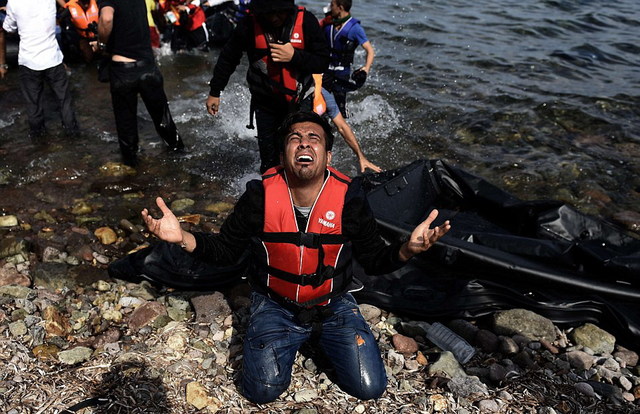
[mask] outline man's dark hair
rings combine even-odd
[[[265,14],[273,12],[284,11],[293,11],[295,7],[294,0],[252,0],[249,4],[249,10],[255,14]]]
[[[350,12],[350,10],[352,6],[352,0],[335,0],[337,6],[341,6],[346,12]]]
[[[291,132],[291,128],[294,124],[306,122],[312,122],[322,127],[325,134],[326,150],[331,151],[333,146],[334,138],[331,127],[326,119],[314,112],[305,111],[291,113],[287,116],[277,132],[277,136],[280,147],[280,152],[284,151],[286,137]]]

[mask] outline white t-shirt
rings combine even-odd
[[[44,70],[59,65],[64,58],[55,37],[56,19],[56,0],[9,0],[6,9],[7,14],[3,24],[4,31],[13,32],[17,31],[20,37],[18,59],[18,63],[33,70]]]

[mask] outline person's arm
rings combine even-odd
[[[63,8],[66,8],[66,0],[56,0],[58,5]]]
[[[367,41],[361,45],[365,51],[366,53],[366,59],[365,64],[361,69],[368,73],[369,73],[374,60],[375,53],[373,47],[370,42],[371,41]]]
[[[110,6],[100,7],[99,23],[98,26],[98,37],[99,43],[106,44],[108,41],[112,31],[113,27],[114,8]]]
[[[214,115],[219,111],[221,91],[226,87],[232,74],[233,74],[241,60],[244,50],[246,50],[247,39],[249,35],[249,27],[247,21],[253,21],[249,18],[245,18],[237,25],[228,41],[223,48],[219,56],[213,71],[213,75],[209,83],[210,87],[209,95],[206,102],[206,108],[209,114]]]

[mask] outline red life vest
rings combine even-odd
[[[254,43],[255,49],[258,50],[263,57],[258,61],[263,63],[258,65],[254,62],[253,67],[266,68],[266,73],[262,73],[267,76],[274,91],[285,96],[287,102],[295,101],[299,94],[301,86],[296,74],[295,70],[291,67],[290,62],[286,63],[274,62],[271,57],[269,47],[270,41],[255,17],[253,17],[255,38]],[[297,7],[295,22],[289,35],[289,41],[295,49],[304,49],[304,36],[303,31],[304,7]]]
[[[259,238],[264,249],[266,262],[263,268],[264,274],[258,277],[268,290],[286,301],[301,306],[308,307],[327,304],[331,297],[344,293],[344,287],[351,281],[350,268],[351,260],[349,247],[345,246],[346,240],[342,234],[342,213],[344,202],[350,179],[331,167],[322,189],[309,214],[307,226],[304,230],[298,228],[293,204],[283,167],[279,166],[269,169],[263,176],[263,184],[265,192],[265,215],[262,233]]]
[[[99,9],[95,0],[90,0],[88,9],[85,11],[78,2],[78,0],[72,0],[65,4],[65,7],[68,8],[71,16],[71,20],[79,35],[85,38],[92,39],[96,39],[96,34],[89,30],[89,25],[92,23],[98,24],[99,16]]]

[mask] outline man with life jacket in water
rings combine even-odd
[[[365,82],[374,60],[374,50],[359,21],[353,18],[350,13],[352,5],[352,0],[331,0],[328,14],[320,23],[323,29],[326,40],[330,47],[331,53],[331,62],[323,80],[323,86],[333,94],[343,116],[347,119],[346,100],[347,92],[360,88]],[[366,57],[364,66],[351,73],[351,65],[353,64],[355,51],[360,44],[365,51]]]
[[[397,269],[413,256],[427,250],[450,229],[449,221],[430,229],[438,214],[435,209],[412,233],[407,241],[387,245],[380,235],[358,178],[352,180],[331,167],[333,136],[327,120],[312,112],[300,112],[289,115],[278,131],[281,164],[265,172],[260,180],[252,180],[218,233],[191,233],[183,230],[175,216],[160,197],[155,200],[163,216],[157,220],[144,208],[142,216],[149,230],[163,241],[179,245],[195,259],[218,264],[235,263],[249,245],[252,253],[252,264],[248,277],[252,288],[249,326],[244,339],[242,394],[253,403],[266,403],[274,400],[288,388],[297,351],[307,341],[326,356],[335,371],[335,383],[347,393],[364,400],[378,398],[386,388],[385,370],[377,343],[350,292],[358,289],[359,283],[351,274],[352,255],[371,274],[387,273]]]
[[[288,113],[298,110],[301,102],[313,84],[311,74],[322,73],[327,69],[329,61],[329,51],[316,17],[304,8],[296,6],[292,0],[252,0],[250,4],[251,13],[236,26],[229,40],[222,50],[213,71],[206,108],[211,115],[216,115],[220,109],[220,95],[241,60],[243,53],[247,53],[249,64],[247,75],[247,81],[251,95],[250,122],[249,128],[253,128],[253,117],[255,116],[261,161],[260,172],[279,164],[279,155],[274,137],[277,129]]]
[[[171,41],[171,50],[175,52],[181,50],[191,50],[197,48],[206,49],[208,46],[209,37],[206,25],[206,17],[204,11],[198,2],[193,2],[189,0],[159,0],[158,4],[159,10],[163,13],[168,24],[166,29],[170,31]]]
[[[77,35],[77,41],[78,49],[84,61],[89,62],[93,60],[94,56],[94,50],[97,43],[99,12],[98,6],[96,0],[70,0],[63,5],[65,9],[59,16],[60,20],[69,19]]]

